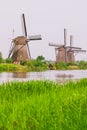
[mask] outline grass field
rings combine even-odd
[[[51,81],[37,81],[19,82],[15,82],[3,84],[0,85],[0,130],[87,130],[87,79],[82,79],[82,80],[75,82],[71,82],[64,84],[58,84]]]

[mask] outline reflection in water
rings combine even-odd
[[[27,73],[25,72],[13,72],[12,75],[13,78],[27,78]]]
[[[69,78],[69,79],[73,77],[73,75],[69,74],[57,74],[56,77],[59,78]]]
[[[70,74],[57,74],[56,77],[56,81],[61,83],[65,83],[64,82],[72,80],[74,77],[74,75]]]

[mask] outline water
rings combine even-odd
[[[9,73],[5,72],[0,73],[0,83],[11,81],[20,81],[35,80],[50,80],[58,82],[63,82],[71,80],[77,80],[83,78],[87,78],[87,70],[67,70],[63,71],[49,70],[50,71],[40,72],[26,72],[28,73],[22,72],[17,72],[11,73],[13,72]]]

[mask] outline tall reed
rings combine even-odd
[[[33,81],[21,82],[11,82],[4,84],[0,85],[0,129],[3,130],[86,130],[87,128],[87,79],[82,79],[82,80],[75,82],[70,82],[65,84],[61,84],[55,83],[51,81]]]

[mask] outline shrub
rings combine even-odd
[[[12,59],[10,58],[6,58],[5,61],[7,63],[12,63]]]
[[[78,67],[81,69],[87,69],[87,62],[85,61],[81,61],[79,62],[78,63]]]
[[[60,70],[58,69],[62,70],[66,70],[67,68],[67,64],[63,62],[60,62],[56,64],[56,69],[57,69]]]

